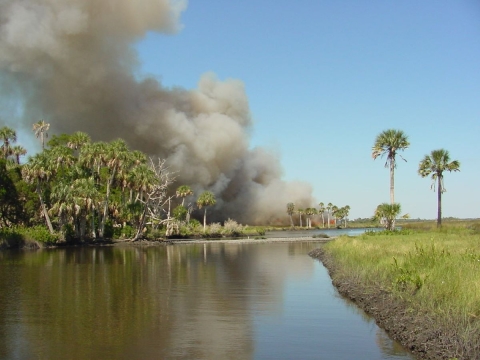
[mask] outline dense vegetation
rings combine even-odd
[[[119,139],[109,142],[92,142],[88,134],[80,132],[53,136],[47,143],[49,125],[41,120],[32,127],[42,146],[42,151],[30,157],[24,165],[19,158],[27,153],[22,146],[12,146],[17,140],[15,131],[7,127],[0,128],[0,238],[7,246],[15,246],[33,237],[41,242],[78,241],[114,238],[140,239],[199,234],[203,236],[222,235],[233,236],[243,231],[241,225],[232,220],[227,221],[224,227],[214,223],[207,229],[206,224],[207,208],[215,204],[215,195],[209,191],[199,194],[196,201],[198,208],[204,209],[204,228],[197,220],[189,218],[194,205],[184,202],[195,195],[188,185],[180,185],[175,192],[173,188],[174,176],[168,172],[164,160],[148,158],[141,151],[132,151],[123,140]],[[45,237],[45,228],[49,234]]]

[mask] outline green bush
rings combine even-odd
[[[265,228],[261,227],[257,227],[255,230],[258,235],[263,237],[266,233],[266,232]]]
[[[18,230],[9,228],[1,228],[0,231],[0,248],[4,248],[19,247],[23,245],[24,243],[24,237]]]
[[[174,208],[172,214],[175,219],[179,221],[183,221],[186,219],[188,212],[188,211],[184,206],[180,205],[178,205],[178,206]]]
[[[39,225],[34,227],[28,228],[21,228],[20,232],[23,234],[25,240],[28,241],[38,242],[42,243],[46,245],[51,245],[59,241],[60,237],[58,233],[51,234],[48,229],[44,226]]]
[[[104,229],[104,232],[103,237],[106,239],[110,239],[114,237],[114,227],[112,221],[106,221]]]
[[[116,239],[128,239],[132,238],[135,234],[135,230],[132,226],[128,225],[123,226],[115,227],[114,226],[113,237]]]

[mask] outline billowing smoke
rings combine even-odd
[[[252,124],[248,102],[242,82],[235,80],[218,81],[213,74],[203,74],[195,90],[166,89],[154,78],[139,79],[137,75],[138,64],[133,45],[149,31],[173,33],[179,30],[178,19],[187,1],[156,0],[0,0],[0,90],[5,99],[15,100],[11,110],[20,111],[23,124],[30,126],[41,118],[51,124],[51,130],[57,133],[87,132],[95,140],[110,140],[120,137],[126,140],[131,147],[167,159],[171,170],[178,172],[177,185],[190,184],[197,195],[205,189],[213,191],[217,198],[212,220],[223,220],[229,217],[245,223],[263,223],[287,219],[286,204],[292,202],[304,207],[312,205],[311,187],[304,183],[287,183],[281,180],[280,160],[270,152],[260,148],[250,149],[249,134]]]

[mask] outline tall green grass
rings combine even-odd
[[[439,325],[452,329],[468,345],[479,347],[480,323],[480,227],[477,221],[457,226],[449,225],[437,230],[415,227],[408,227],[401,232],[388,234],[378,233],[367,234],[357,237],[341,237],[325,245],[325,250],[334,260],[339,269],[334,276],[338,277],[353,278],[367,288],[380,288],[391,293],[394,297],[406,303],[412,310],[433,317]]]

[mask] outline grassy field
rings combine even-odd
[[[334,275],[338,280],[343,278],[360,282],[366,289],[381,289],[391,294],[396,299],[404,303],[414,312],[433,319],[440,329],[446,329],[455,337],[459,347],[458,353],[468,354],[466,358],[479,358],[480,354],[480,221],[463,221],[459,222],[446,223],[442,228],[437,230],[434,223],[423,223],[402,225],[402,231],[397,233],[371,233],[356,237],[342,237],[325,245],[324,250],[333,259],[338,269]]]

